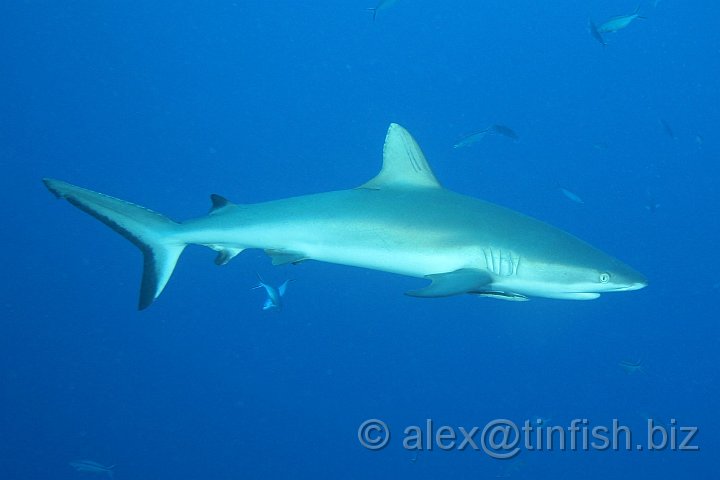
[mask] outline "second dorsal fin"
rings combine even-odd
[[[234,204],[224,197],[216,194],[211,194],[210,198],[212,203],[210,213],[213,213],[222,208]]]

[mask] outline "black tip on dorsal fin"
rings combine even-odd
[[[219,209],[232,204],[229,200],[222,196],[215,194],[211,194],[210,198],[212,203],[211,212],[213,212]]]

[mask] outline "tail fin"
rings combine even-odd
[[[44,179],[45,186],[57,197],[66,199],[70,203],[101,221],[136,245],[144,254],[144,268],[140,293],[139,310],[147,308],[161,293],[167,283],[186,244],[180,241],[173,235],[179,228],[179,224],[160,214],[140,206],[58,180]]]

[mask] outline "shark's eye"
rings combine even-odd
[[[599,281],[602,283],[607,283],[610,279],[610,274],[608,273],[601,273],[599,277]]]

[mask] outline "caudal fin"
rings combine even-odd
[[[44,179],[45,186],[57,197],[65,199],[75,206],[96,218],[129,240],[141,250],[144,256],[144,266],[139,303],[139,309],[145,309],[160,295],[168,281],[186,244],[178,239],[176,234],[180,227],[179,224],[160,214],[140,206],[103,194],[75,186],[63,181],[51,179]]]

